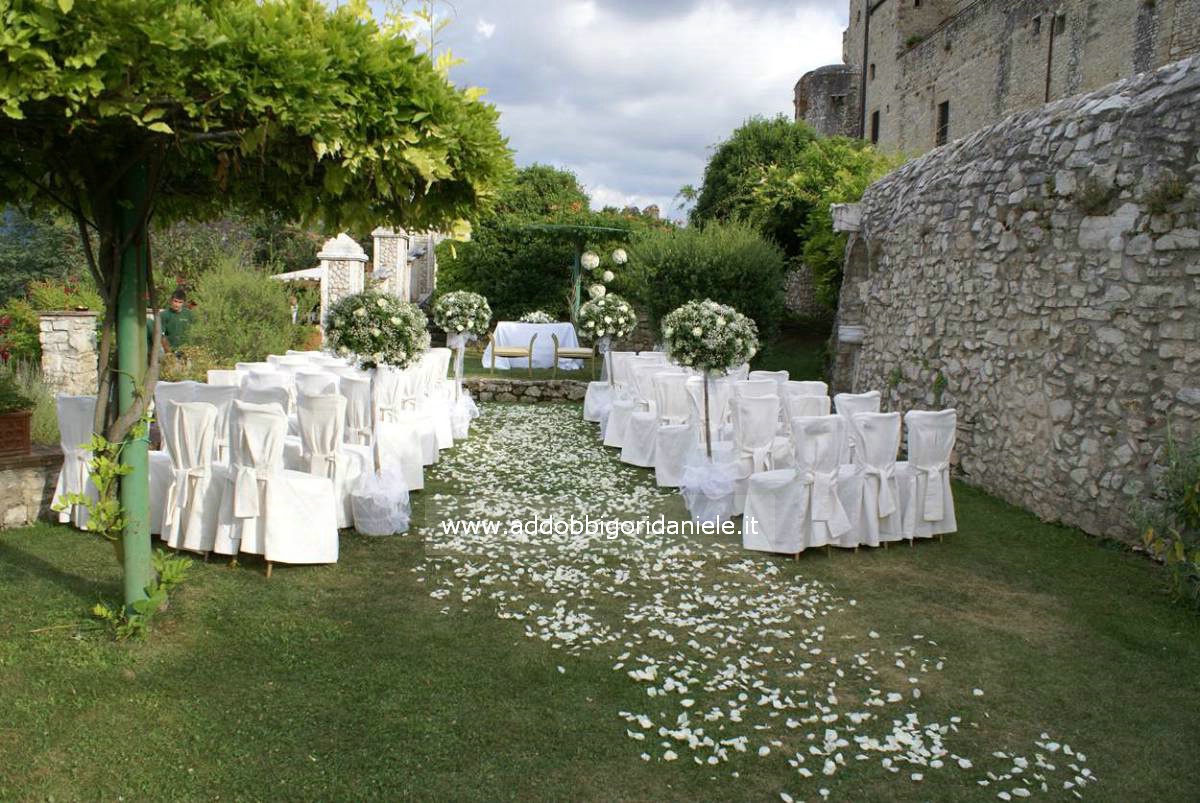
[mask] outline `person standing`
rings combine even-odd
[[[188,332],[193,319],[193,313],[186,303],[186,294],[183,289],[178,289],[172,294],[168,308],[160,311],[160,322],[162,338],[162,346],[165,353],[177,353],[187,342]]]

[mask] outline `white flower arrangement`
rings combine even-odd
[[[756,354],[759,345],[757,328],[754,321],[729,306],[707,300],[688,302],[665,316],[662,322],[662,332],[668,353],[678,364],[705,371],[725,372],[747,362]]]
[[[581,255],[581,264],[583,268],[590,271],[596,269],[600,264],[600,259],[598,255],[590,250]]]
[[[543,324],[556,322],[556,319],[546,312],[542,310],[533,310],[522,314],[517,321],[527,323],[534,323]]]
[[[605,270],[601,275],[601,280],[605,283],[611,283],[615,277],[614,273],[610,270]]]
[[[607,291],[604,285],[600,284],[593,284],[588,287],[588,293],[590,298],[594,300],[606,296]]]
[[[434,323],[452,337],[457,335],[464,336],[469,340],[486,334],[492,318],[492,311],[485,297],[479,294],[467,291],[454,291],[441,296],[433,306]]]
[[[628,259],[627,254],[623,248],[616,248],[611,255],[612,262],[616,265],[623,265],[627,263]]]
[[[342,298],[330,307],[324,323],[326,345],[338,354],[356,357],[361,367],[368,368],[383,364],[403,368],[415,362],[429,347],[428,319],[419,307],[389,294],[367,291]]]
[[[580,330],[584,338],[594,342],[605,337],[617,340],[630,336],[636,325],[637,318],[632,306],[620,296],[613,294],[606,294],[583,305],[580,309],[578,319]]]

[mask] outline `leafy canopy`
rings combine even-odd
[[[512,164],[492,107],[479,101],[480,90],[457,90],[404,36],[378,28],[362,0],[331,10],[315,0],[0,0],[0,184],[11,196],[31,201],[52,199],[91,218],[104,190],[137,159],[158,159],[156,213],[176,218],[202,215],[233,202],[274,211],[292,220],[321,216],[330,228],[358,224],[448,228],[490,202]]]

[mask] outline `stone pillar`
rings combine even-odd
[[[373,256],[373,274],[376,280],[381,281],[380,289],[404,300],[411,300],[411,268],[408,260],[409,246],[409,236],[402,230],[380,227],[371,232],[374,241]]]
[[[434,292],[436,285],[436,245],[446,238],[441,234],[427,232],[411,236],[410,251],[411,269],[410,300],[418,302],[423,300]]]
[[[98,313],[91,311],[53,311],[40,314],[39,322],[39,337],[42,353],[41,364],[44,380],[52,392],[76,395],[96,394],[98,386],[98,351],[96,330]]]
[[[363,291],[365,283],[365,265],[368,259],[361,246],[344,232],[326,242],[318,256],[322,270],[321,293],[321,316],[322,326],[329,307],[341,298]]]

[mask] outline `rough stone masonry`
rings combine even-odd
[[[913,161],[869,188],[862,201],[860,230],[850,238],[839,316],[844,336],[837,347],[834,383],[844,389],[881,389],[894,409],[956,407],[961,421],[957,451],[965,479],[1050,520],[1063,521],[1095,534],[1136,538],[1129,514],[1135,501],[1147,494],[1165,461],[1168,426],[1181,441],[1200,429],[1200,64],[1199,56],[1010,118]]]

